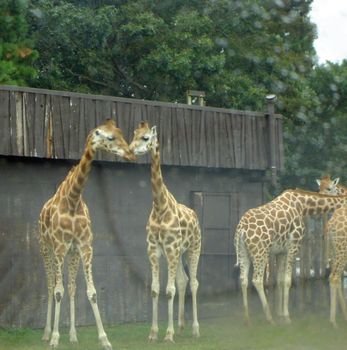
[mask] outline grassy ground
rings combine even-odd
[[[165,330],[164,323],[160,330],[160,340],[155,344],[147,343],[147,337],[150,325],[146,324],[131,324],[121,325],[105,328],[114,349],[127,350],[144,350],[149,349],[153,350],[170,349],[190,350],[195,349],[208,350],[248,350],[255,349],[278,350],[314,350],[327,349],[342,350],[347,348],[347,324],[339,319],[340,328],[336,330],[331,327],[327,320],[327,315],[308,314],[295,319],[291,326],[281,325],[271,326],[265,323],[262,313],[253,317],[252,326],[246,327],[235,317],[204,320],[200,321],[201,337],[197,340],[192,339],[188,327],[182,335],[175,335],[175,344],[167,344],[163,342]],[[15,330],[0,330],[0,349],[23,350],[33,350],[48,349],[48,344],[41,342],[42,330],[17,329]],[[62,328],[59,349],[86,350],[99,349],[95,327],[78,327],[78,333],[79,343],[74,345],[69,344],[67,330]]]

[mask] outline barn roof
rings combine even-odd
[[[274,115],[274,123],[270,123],[268,113],[234,110],[210,107],[203,107],[181,104],[66,92],[11,86],[0,86],[0,155],[65,159],[79,159],[83,151],[87,134],[93,128],[111,117],[123,131],[126,140],[131,141],[133,133],[139,122],[145,120],[157,127],[161,148],[162,164],[168,165],[193,166],[244,169],[265,170],[273,165],[279,170],[283,170],[282,116]],[[114,161],[113,157],[107,154],[99,154],[98,160]],[[138,159],[138,163],[149,163],[149,156]],[[270,146],[270,130],[272,124],[273,130],[272,146]]]

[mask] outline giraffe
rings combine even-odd
[[[82,198],[82,192],[87,180],[97,150],[104,150],[129,160],[136,159],[123,138],[122,133],[113,120],[108,119],[104,124],[90,131],[82,157],[79,163],[72,168],[55,193],[44,205],[41,211],[39,219],[39,237],[40,251],[43,258],[47,277],[48,297],[48,302],[46,324],[42,340],[50,341],[51,347],[57,347],[59,342],[59,322],[61,301],[64,295],[63,276],[63,265],[65,256],[68,255],[68,270],[69,276],[68,287],[70,302],[70,342],[77,342],[77,338],[75,326],[75,303],[76,277],[80,261],[82,261],[87,288],[87,294],[95,317],[99,339],[103,348],[108,350],[112,348],[103,327],[97,303],[96,292],[92,275],[92,257],[93,253],[92,244],[93,237],[91,229],[91,223],[88,208]],[[55,310],[53,332],[51,325],[53,298],[55,299]]]
[[[347,195],[347,188],[340,184],[339,183],[340,178],[331,179],[330,175],[326,175],[321,177],[321,179],[315,179],[319,187],[319,193],[322,193],[334,195]],[[322,218],[323,220],[323,230],[324,252],[324,261],[328,267],[329,263],[329,254],[328,231],[328,214],[324,214]]]
[[[237,263],[240,267],[240,278],[242,290],[245,321],[250,323],[247,296],[249,266],[253,262],[253,272],[252,281],[259,295],[267,321],[272,324],[274,323],[264,290],[264,271],[268,262],[270,253],[276,256],[278,299],[277,310],[278,314],[287,323],[291,322],[288,309],[289,291],[291,285],[292,265],[295,257],[299,250],[305,229],[304,220],[304,215],[319,215],[336,209],[347,203],[347,196],[334,196],[299,190],[287,190],[268,203],[256,208],[248,210],[242,217],[237,227],[234,240],[237,258]]]
[[[161,171],[159,144],[155,125],[151,129],[147,122],[141,122],[134,132],[134,137],[129,147],[136,156],[151,152],[151,178],[153,202],[151,213],[146,227],[147,235],[147,251],[151,267],[152,279],[151,289],[152,297],[152,324],[149,336],[149,341],[156,341],[158,337],[158,301],[160,288],[159,283],[159,259],[163,254],[167,260],[168,270],[168,278],[166,290],[166,294],[168,301],[168,327],[166,332],[165,341],[173,342],[174,333],[173,318],[173,302],[176,291],[175,278],[177,283],[179,303],[178,325],[181,332],[184,327],[184,312],[185,292],[188,281],[182,262],[182,256],[186,251],[189,268],[190,284],[192,295],[193,317],[192,332],[194,337],[200,337],[197,313],[197,297],[198,281],[196,276],[201,247],[201,236],[199,223],[196,213],[191,209],[177,202],[164,183]]]
[[[330,219],[324,227],[324,236],[327,242],[328,248],[327,250],[330,251],[330,261],[331,271],[329,276],[330,294],[330,321],[334,328],[337,328],[336,318],[337,300],[336,302],[337,297],[345,320],[347,320],[347,308],[343,293],[341,282],[343,272],[347,263],[347,205],[343,206],[343,207],[336,209]],[[319,184],[321,193],[330,193],[334,195],[347,194],[347,188],[342,185],[338,185],[339,178],[333,180],[328,176],[324,176],[316,182]]]
[[[321,179],[316,179],[316,181],[319,187],[319,192],[322,193],[334,195],[347,195],[347,188],[340,184],[339,183],[340,178],[332,179],[331,179],[330,175],[326,175],[321,177]]]

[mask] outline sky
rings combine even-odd
[[[317,25],[318,35],[318,39],[316,39],[314,45],[319,59],[319,63],[323,63],[328,60],[339,64],[344,58],[347,59],[347,0],[314,0],[312,5],[311,16],[311,21]]]

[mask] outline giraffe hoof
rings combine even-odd
[[[50,329],[46,329],[45,328],[44,333],[42,337],[42,341],[44,341],[49,342],[51,335],[52,331]]]
[[[148,338],[148,342],[152,343],[157,342],[158,338],[158,332],[151,330],[151,331]]]
[[[331,322],[332,325],[334,329],[338,329],[339,328],[336,322]]]
[[[200,336],[200,330],[199,325],[195,326],[193,324],[193,331],[192,331],[194,339],[195,338],[199,338]]]
[[[164,339],[165,342],[170,343],[174,343],[173,336],[174,335],[173,332],[169,331],[168,330]]]

